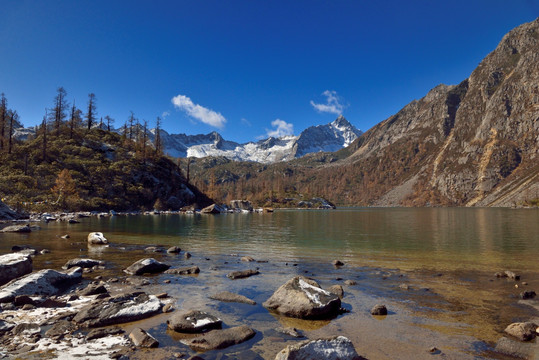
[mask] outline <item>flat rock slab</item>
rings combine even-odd
[[[127,273],[133,275],[142,275],[146,273],[157,273],[162,272],[170,268],[170,265],[165,264],[158,261],[153,258],[146,258],[137,261],[124,270]]]
[[[225,302],[232,302],[243,303],[251,305],[256,305],[256,302],[244,296],[226,291],[211,295],[209,299],[212,299]]]
[[[66,272],[59,272],[54,270],[48,269],[41,270],[37,272],[29,274],[21,278],[13,280],[10,282],[0,287],[0,303],[13,301],[17,295],[43,295],[45,296],[58,295],[68,286],[81,281],[82,277],[82,268],[74,268]]]
[[[245,325],[230,328],[223,330],[214,330],[195,338],[182,340],[181,342],[195,350],[201,352],[212,350],[221,349],[244,342],[255,336],[256,332],[252,329]]]
[[[194,310],[188,310],[175,313],[171,318],[167,320],[167,324],[168,328],[181,333],[198,333],[212,329],[219,329],[222,325],[222,320],[205,312]]]
[[[73,319],[73,322],[88,327],[98,327],[135,321],[143,319],[160,313],[163,305],[157,297],[141,292],[133,292],[135,293],[126,294],[106,299],[98,300],[80,310]]]
[[[30,225],[26,224],[27,225],[14,225],[8,226],[2,229],[1,231],[5,233],[11,232],[14,233],[27,233],[31,232],[31,228]]]
[[[293,278],[279,288],[263,305],[266,308],[286,316],[305,319],[310,319],[329,318],[337,315],[341,305],[341,301],[339,297],[323,289],[313,280],[300,276]]]
[[[33,269],[31,257],[25,254],[15,253],[7,254],[0,256],[0,285],[5,284],[12,280],[20,277],[27,274],[31,273]]]
[[[307,340],[288,346],[278,353],[274,360],[308,360],[313,359],[336,360],[359,360],[364,359],[358,355],[351,341],[343,336],[339,336],[329,339]]]
[[[104,237],[103,233],[99,232],[93,232],[89,234],[87,238],[88,244],[97,245],[101,245],[108,244],[108,240]]]
[[[200,273],[200,270],[198,266],[190,266],[192,267],[175,268],[169,269],[165,271],[166,274],[185,275],[192,275]]]
[[[237,279],[244,278],[259,274],[259,272],[258,270],[250,269],[248,270],[237,271],[229,272],[231,273],[227,274],[227,277],[233,280]]]
[[[106,263],[103,261],[86,258],[76,258],[70,260],[63,266],[61,267],[64,269],[68,269],[73,267],[90,268],[94,267],[95,266],[102,266]]]
[[[159,346],[159,342],[153,337],[141,328],[135,328],[129,335],[129,337],[135,346],[139,347],[150,348],[154,348]]]

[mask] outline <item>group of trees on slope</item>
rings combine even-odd
[[[161,119],[157,118],[155,136],[150,143],[148,121],[141,122],[131,113],[119,133],[113,130],[114,119],[109,116],[98,119],[95,94],[89,94],[85,113],[67,101],[67,92],[61,86],[57,91],[52,107],[47,109],[40,126],[24,140],[14,137],[15,128],[21,127],[17,111],[9,108],[6,96],[2,93],[0,100],[0,198],[17,210],[37,211],[66,210],[128,210],[153,209],[156,205],[162,209],[174,209],[197,202],[203,204],[210,203],[208,198],[188,183],[177,163],[163,155],[159,131]]]

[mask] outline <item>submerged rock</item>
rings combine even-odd
[[[536,292],[532,290],[527,290],[529,291],[524,291],[519,294],[520,298],[525,300],[532,299],[536,297]]]
[[[223,330],[213,330],[198,337],[182,340],[181,342],[196,351],[200,351],[200,352],[218,349],[223,349],[233,345],[241,343],[255,336],[256,332],[252,329],[245,325],[234,327]]]
[[[87,240],[89,244],[97,245],[101,245],[108,244],[108,240],[104,237],[103,233],[99,232],[93,232],[88,235],[88,239]]]
[[[222,320],[205,312],[194,310],[189,310],[187,311],[183,311],[176,313],[166,322],[169,329],[183,333],[197,333],[213,329],[221,328],[222,324]]]
[[[227,274],[227,277],[233,280],[237,279],[244,278],[259,274],[259,272],[258,270],[250,269],[248,270],[237,271],[229,272],[231,273]]]
[[[328,291],[342,299],[342,298],[344,295],[343,287],[340,285],[332,285],[328,290]]]
[[[275,311],[283,315],[291,317],[307,319],[326,318],[332,317],[338,314],[341,304],[339,297],[323,289],[313,280],[301,276],[297,276],[290,280],[279,288],[263,305],[267,309]]]
[[[514,358],[525,359],[535,359],[532,357],[539,349],[539,345],[535,344],[516,341],[503,337],[497,341],[494,351],[499,353],[510,356]]]
[[[174,246],[167,249],[167,253],[172,254],[176,254],[181,252],[181,248],[177,246]]]
[[[169,269],[165,271],[166,274],[185,275],[189,275],[196,274],[200,273],[200,270],[198,266],[190,266],[192,267],[177,268]]]
[[[86,258],[77,258],[69,260],[64,266],[61,267],[64,269],[68,269],[73,267],[90,268],[94,267],[95,266],[102,266],[105,264],[104,261],[97,260]]]
[[[45,269],[25,276],[21,278],[11,281],[0,288],[0,303],[13,301],[16,296],[21,295],[43,295],[47,296],[60,294],[63,289],[77,282],[81,281],[82,277],[82,269],[77,267],[70,270],[64,273],[49,269]]]
[[[357,353],[351,341],[343,336],[340,336],[327,339],[307,340],[288,346],[279,352],[275,358],[275,360],[295,360],[306,359],[343,360],[361,360],[362,358]]]
[[[170,265],[165,264],[158,261],[152,258],[146,258],[137,261],[124,270],[127,273],[133,275],[141,275],[147,273],[157,273],[162,272],[170,268]]]
[[[211,295],[209,299],[212,299],[225,302],[232,302],[243,303],[252,305],[256,305],[256,302],[244,296],[226,291]]]
[[[387,309],[385,305],[377,304],[371,310],[371,314],[374,315],[387,315],[388,313]]]
[[[2,229],[1,232],[8,233],[8,232],[17,233],[27,233],[31,232],[31,228],[29,224],[25,224],[27,225],[14,225],[8,226]]]
[[[88,327],[98,327],[140,320],[160,313],[163,305],[159,299],[152,295],[148,295],[143,292],[133,292],[135,293],[126,294],[102,300],[97,301],[85,307],[78,312],[72,320],[76,323]]]
[[[7,254],[0,256],[0,285],[6,284],[8,282],[12,280],[20,277],[27,274],[31,273],[33,269],[31,257],[24,254],[16,253],[11,254]]]

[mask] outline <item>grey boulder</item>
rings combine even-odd
[[[539,327],[535,323],[529,322],[521,322],[517,323],[513,323],[507,326],[504,332],[522,341],[529,341],[535,338],[537,335],[536,329]]]
[[[160,313],[163,305],[157,297],[141,292],[134,292],[94,302],[83,308],[74,316],[73,321],[77,324],[88,327],[99,327],[135,321],[143,319]]]
[[[57,295],[72,284],[79,282],[82,278],[82,269],[77,267],[65,272],[59,272],[54,270],[48,269],[41,270],[37,272],[26,275],[22,278],[16,279],[0,287],[0,303],[13,301],[17,295],[42,295],[46,296]]]
[[[323,289],[313,280],[300,276],[293,278],[279,288],[263,305],[268,309],[289,317],[308,319],[329,318],[338,314],[341,304],[339,297]]]
[[[101,245],[108,244],[108,240],[104,237],[103,233],[99,232],[93,232],[89,234],[87,239],[88,243],[88,244],[97,245]]]
[[[288,346],[279,352],[275,358],[275,360],[309,360],[313,359],[336,360],[359,360],[363,358],[358,355],[351,341],[343,336],[339,336],[328,339],[308,340]]]
[[[158,347],[159,346],[159,342],[153,337],[141,328],[135,328],[129,335],[129,337],[135,346],[139,347],[150,348]]]
[[[124,270],[127,273],[133,275],[141,275],[147,273],[157,273],[162,272],[170,268],[170,265],[165,264],[158,261],[153,258],[146,258],[137,261]]]
[[[68,261],[62,268],[64,269],[68,269],[73,267],[90,268],[94,267],[95,266],[100,266],[104,265],[104,261],[97,260],[86,258],[76,258]]]
[[[186,333],[198,333],[212,329],[219,329],[222,325],[222,320],[205,312],[194,310],[176,312],[167,322],[168,328],[177,332]]]
[[[7,254],[0,256],[0,285],[6,284],[8,282],[12,280],[32,272],[33,268],[32,265],[32,261],[31,257],[25,254],[15,253]]]

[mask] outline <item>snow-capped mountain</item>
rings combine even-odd
[[[243,144],[224,140],[216,131],[206,135],[169,134],[161,129],[161,136],[164,152],[172,157],[194,157],[221,156],[238,161],[250,161],[268,163],[284,161],[303,156],[309,153],[318,152],[333,152],[347,146],[363,133],[351,124],[342,116],[342,115],[330,124],[309,127],[298,136],[289,136],[278,138],[271,137],[257,142],[250,142]]]
[[[300,157],[313,152],[333,152],[349,145],[363,133],[351,124],[342,116],[342,115],[330,124],[308,127],[298,136],[288,136],[277,138],[272,137],[255,142],[241,144],[223,139],[219,133],[215,132],[203,135],[170,134],[164,130],[160,130],[160,134],[164,153],[174,157],[193,157],[222,156],[235,161],[250,161],[264,163],[271,163],[289,160]],[[14,137],[20,140],[24,140],[31,136],[35,136],[38,126],[25,128],[20,125],[14,131]],[[153,143],[155,135],[155,128],[148,131],[148,141]],[[114,130],[122,134],[123,128]],[[138,132],[142,131],[142,126],[138,125]]]

